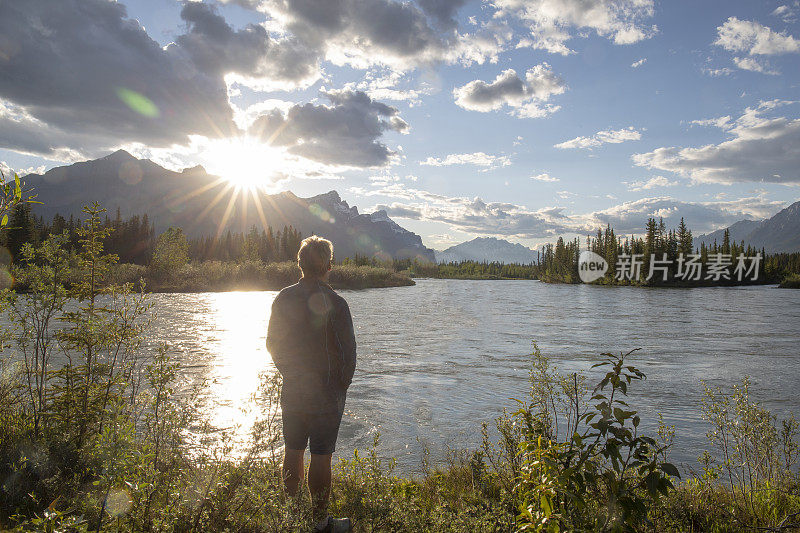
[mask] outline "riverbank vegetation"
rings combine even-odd
[[[733,242],[726,231],[721,242],[695,247],[692,232],[682,221],[677,229],[667,230],[663,222],[649,219],[644,237],[622,237],[609,226],[582,242],[577,239],[568,242],[560,238],[555,244],[542,247],[538,262],[524,265],[473,261],[440,264],[416,259],[391,260],[380,256],[338,258],[330,280],[334,288],[352,289],[412,285],[414,278],[477,280],[537,279],[552,283],[580,283],[578,259],[582,250],[590,250],[606,260],[608,270],[595,284],[616,285],[677,286],[681,287],[785,282],[782,286],[793,287],[797,284],[791,276],[800,274],[800,253],[767,254],[743,243]],[[163,292],[186,292],[240,290],[274,290],[296,281],[300,273],[292,266],[303,235],[292,227],[258,229],[254,227],[245,233],[228,232],[214,237],[187,237],[180,228],[169,228],[157,237],[153,223],[146,214],[123,219],[118,209],[114,217],[102,216],[100,225],[109,231],[103,242],[106,251],[118,255],[119,263],[113,267],[112,280],[118,283],[144,281],[148,290]],[[29,203],[21,202],[9,207],[8,230],[0,234],[0,239],[12,258],[19,260],[24,243],[39,244],[52,235],[65,235],[61,245],[74,257],[79,245],[78,229],[82,221],[57,215],[49,223],[32,214]],[[742,266],[749,269],[753,258],[760,254],[758,264],[738,281],[737,258],[741,255],[746,258]],[[638,268],[629,260],[627,276],[620,280],[618,262],[623,257],[637,256]],[[701,273],[698,280],[688,275],[688,257],[695,254]],[[708,280],[707,275],[712,264],[724,260],[731,263],[717,268],[721,273]],[[651,257],[658,261],[650,275]],[[0,286],[12,282],[6,274]],[[678,264],[682,253],[685,263]]]
[[[538,279],[538,267],[535,263],[525,265],[483,261],[468,261],[445,263],[437,263],[415,259],[396,259],[391,261],[361,256],[357,256],[352,259],[345,259],[342,263],[346,265],[369,266],[390,269],[413,278],[457,279],[464,280],[483,280]]]
[[[258,397],[262,415],[255,424],[248,449],[234,455],[224,436],[219,446],[207,446],[202,436],[215,430],[202,421],[197,389],[182,383],[181,372],[151,326],[148,296],[129,285],[115,286],[106,282],[117,257],[104,253],[100,211],[93,206],[79,231],[81,278],[67,285],[68,257],[56,235],[37,246],[24,246],[25,262],[18,273],[30,289],[23,295],[6,289],[1,302],[11,324],[1,330],[0,376],[0,528],[15,531],[262,531],[277,532],[310,530],[308,501],[287,498],[282,489],[278,459],[281,440],[278,409],[279,379],[264,375]],[[396,474],[391,460],[380,459],[377,446],[339,462],[335,469],[331,513],[352,517],[357,532],[412,531],[783,531],[799,527],[798,424],[793,418],[779,420],[752,400],[747,380],[729,393],[707,387],[701,413],[709,424],[709,451],[702,456],[700,472],[685,471],[683,481],[669,459],[675,430],[642,421],[634,406],[636,391],[646,376],[631,363],[635,354],[602,354],[590,375],[563,374],[534,346],[528,395],[495,421],[495,432],[484,426],[482,447],[452,454],[448,464],[426,465],[423,474],[412,478]]]
[[[149,292],[192,292],[246,290],[278,290],[296,282],[301,275],[296,263],[296,254],[303,236],[290,226],[274,232],[271,227],[260,233],[254,228],[247,234],[229,232],[218,239],[210,238],[189,239],[180,228],[170,228],[156,237],[154,227],[146,215],[124,220],[118,210],[114,219],[101,215],[98,224],[104,232],[102,240],[105,249],[119,260],[112,265],[107,280],[110,284],[140,283]],[[9,230],[2,237],[13,261],[12,268],[0,281],[0,286],[14,286],[19,292],[29,289],[23,279],[13,273],[27,261],[23,251],[26,244],[36,247],[45,242],[57,243],[66,260],[65,284],[76,283],[82,276],[79,260],[81,221],[71,217],[67,220],[57,214],[49,225],[31,213],[29,205],[19,204],[12,208]],[[335,289],[356,289],[406,286],[415,284],[410,277],[387,266],[345,263],[334,265],[329,282]]]
[[[800,274],[790,274],[792,275],[787,275],[779,285],[780,288],[789,288],[800,289]]]

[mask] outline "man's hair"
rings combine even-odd
[[[319,278],[325,275],[333,259],[333,244],[329,240],[313,235],[302,241],[297,257],[299,267],[305,277]]]

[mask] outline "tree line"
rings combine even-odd
[[[596,283],[611,284],[626,283],[655,285],[664,284],[727,284],[753,282],[759,283],[778,282],[789,274],[800,272],[800,253],[766,254],[764,249],[731,239],[728,228],[724,231],[722,241],[707,245],[704,241],[695,247],[692,233],[682,218],[677,229],[667,229],[663,219],[648,218],[644,236],[619,236],[609,224],[605,229],[598,229],[594,236],[587,236],[584,248],[578,238],[566,242],[561,236],[554,245],[550,244],[544,246],[540,255],[540,277],[543,281],[559,283],[580,283],[579,258],[582,250],[588,250],[604,258],[609,268]]]
[[[566,240],[560,236],[556,243],[543,246],[536,262],[528,264],[509,264],[487,261],[466,261],[439,264],[415,259],[387,260],[364,256],[343,259],[342,264],[383,267],[418,277],[461,279],[540,279],[547,282],[580,283],[579,257],[582,250],[590,250],[605,259],[609,270],[595,283],[699,284],[736,282],[736,260],[740,255],[750,259],[760,255],[760,260],[748,278],[755,277],[757,282],[779,282],[788,276],[800,273],[800,253],[783,253],[769,254],[743,242],[734,242],[726,228],[721,241],[695,246],[692,232],[682,219],[676,229],[667,229],[662,219],[649,218],[646,225],[645,234],[639,237],[618,235],[610,225],[587,237],[583,247],[580,239]],[[156,262],[164,266],[207,261],[236,262],[259,261],[265,263],[294,261],[304,235],[289,224],[277,229],[252,227],[249,232],[227,232],[220,236],[188,237],[178,228],[171,228],[157,236],[154,223],[146,214],[123,218],[118,208],[114,217],[104,216],[100,223],[103,229],[110,229],[103,243],[106,250],[119,257],[119,262],[149,266]],[[81,220],[56,214],[50,222],[33,213],[29,203],[19,203],[10,210],[6,231],[0,235],[0,244],[8,250],[11,259],[20,258],[24,244],[39,245],[51,235],[66,234],[65,249],[74,254],[79,248]],[[689,256],[694,256],[704,273],[715,262],[723,258],[731,262],[720,269],[725,273],[721,280],[694,279],[687,282],[682,276]],[[619,264],[627,264],[628,275],[619,280]],[[658,262],[650,269],[653,258]]]
[[[66,232],[65,249],[74,254],[80,247],[80,237],[79,232],[83,221],[71,215],[68,219],[56,213],[51,221],[46,222],[43,217],[33,213],[29,203],[15,205],[11,211],[7,230],[0,235],[0,242],[9,252],[12,259],[20,259],[23,246],[27,243],[36,246],[45,241],[52,235],[59,235]],[[127,219],[122,218],[119,208],[113,219],[106,215],[99,223],[103,229],[112,229],[104,240],[105,251],[117,255],[121,263],[148,264],[152,256],[155,243],[155,227],[147,215],[134,215]]]
[[[119,262],[141,265],[150,265],[159,247],[159,241],[165,253],[185,248],[187,261],[261,261],[265,263],[288,261],[295,259],[303,235],[290,225],[277,230],[270,227],[260,231],[255,226],[247,233],[228,232],[218,237],[187,238],[180,228],[171,228],[157,236],[154,223],[147,214],[137,215],[124,219],[118,208],[114,217],[104,216],[99,223],[102,229],[110,230],[103,243],[105,250],[119,257]],[[7,249],[12,259],[20,260],[23,246],[27,243],[36,246],[45,241],[51,235],[66,233],[64,248],[74,254],[80,247],[79,231],[83,222],[72,215],[68,218],[56,213],[50,222],[35,214],[28,203],[19,203],[12,208],[7,225],[8,229],[0,235],[0,244]]]

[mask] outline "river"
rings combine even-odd
[[[379,455],[396,458],[400,473],[419,473],[426,447],[432,463],[443,461],[449,451],[474,448],[481,442],[480,423],[492,421],[505,408],[514,408],[513,398],[524,398],[527,391],[530,356],[533,340],[564,372],[587,371],[590,384],[597,381],[589,368],[601,353],[640,349],[630,360],[648,375],[646,381],[631,386],[629,403],[641,413],[644,429],[653,430],[658,412],[677,429],[672,461],[696,468],[696,459],[707,446],[707,426],[700,414],[703,381],[727,389],[749,375],[754,396],[779,415],[800,412],[800,291],[761,287],[671,289],[547,284],[534,281],[474,281],[421,279],[416,286],[341,292],[351,306],[358,345],[358,366],[348,397],[336,455],[349,456],[355,448],[368,449],[376,433],[380,433]],[[152,295],[159,339],[170,343],[189,383],[204,381],[204,416],[218,428],[228,429],[234,440],[244,441],[260,409],[253,396],[259,386],[259,373],[275,371],[265,347],[266,325],[275,291]]]

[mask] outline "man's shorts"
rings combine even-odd
[[[283,410],[282,414],[284,442],[286,447],[293,450],[304,450],[308,445],[311,455],[329,455],[334,452],[343,413],[344,402],[342,400],[340,410],[322,414]]]

